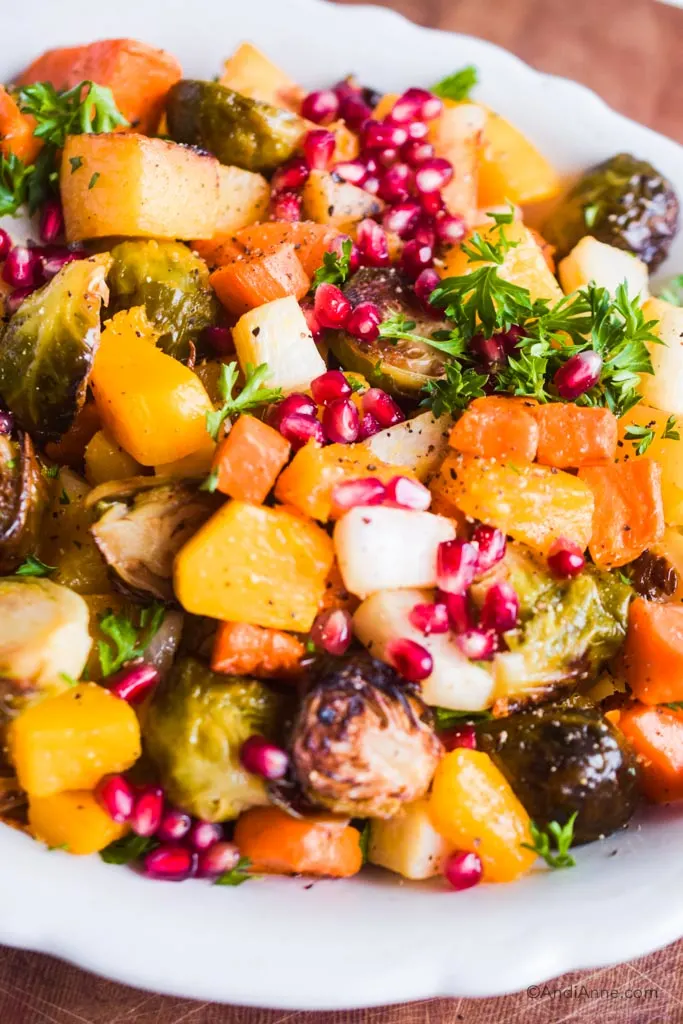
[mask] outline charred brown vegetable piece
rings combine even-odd
[[[679,581],[678,573],[673,565],[662,555],[658,555],[647,549],[644,553],[627,566],[624,571],[629,578],[636,593],[653,601],[662,601],[672,596],[676,591]]]
[[[47,498],[47,485],[35,455],[33,445],[29,435],[20,430],[11,435],[0,435],[0,575],[12,573],[23,562],[27,555],[37,550],[40,525]]]
[[[294,772],[305,794],[312,803],[338,813],[361,817],[391,818],[402,805],[423,796],[427,790],[443,749],[432,727],[431,715],[415,688],[404,682],[392,668],[363,654],[348,657],[341,667],[329,663],[304,699],[294,725],[291,744]]]
[[[564,825],[573,813],[577,812],[574,834],[577,842],[584,843],[609,834],[626,825],[636,810],[640,795],[637,762],[624,738],[593,703],[585,698],[574,696],[563,701],[482,723],[477,726],[478,747],[490,754],[537,825],[543,829],[552,820]]]

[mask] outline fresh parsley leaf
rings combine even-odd
[[[166,612],[162,604],[156,603],[141,611],[139,625],[126,613],[119,614],[109,611],[102,614],[99,620],[100,630],[111,642],[104,640],[98,640],[98,650],[103,676],[107,677],[117,671],[127,662],[141,657],[159,628]]]
[[[91,81],[83,81],[69,90],[58,92],[50,82],[38,82],[21,88],[18,95],[18,101],[21,111],[34,117],[37,123],[33,134],[54,148],[63,148],[68,135],[112,132],[117,126],[126,127],[130,124],[119,111],[110,88],[96,84]]]
[[[76,686],[78,683],[78,681],[72,677],[72,676],[65,672],[60,672],[59,675],[62,680],[71,686]]]
[[[453,413],[457,410],[465,409],[474,398],[482,397],[485,393],[483,389],[488,380],[488,375],[478,373],[475,369],[469,368],[463,369],[456,361],[445,366],[445,377],[428,381],[425,387],[426,396],[422,403],[423,406],[431,407],[434,416],[438,417],[445,413]]]
[[[72,174],[80,168],[83,164],[83,160],[81,156],[70,157],[69,159]]]
[[[88,184],[88,190],[91,190],[96,184],[100,177],[100,172],[94,172]]]
[[[455,331],[438,331],[429,336],[423,335],[415,332],[416,321],[410,319],[404,314],[400,313],[383,321],[379,327],[379,337],[391,341],[406,340],[413,341],[427,345],[452,356],[459,356],[463,354],[465,347],[464,339]]]
[[[669,702],[662,705],[674,710],[683,710],[683,702]]]
[[[655,439],[655,430],[646,426],[631,424],[626,429],[624,435],[626,439],[631,441],[637,455],[642,457]]]
[[[352,375],[346,375],[346,379],[353,393],[363,393],[369,389],[367,383]]]
[[[200,485],[199,489],[209,493],[214,493],[216,490],[218,485],[219,473],[218,468],[214,468]]]
[[[33,165],[25,165],[13,152],[6,155],[0,153],[0,216],[15,214],[19,208],[28,201],[28,184],[30,176],[34,169]]]
[[[362,859],[362,863],[366,864],[368,860],[368,856],[370,836],[370,831],[371,825],[370,821],[366,821],[363,825],[363,827],[360,831],[359,845],[361,850]]]
[[[668,417],[663,433],[662,432],[661,439],[680,440],[680,433],[677,428],[677,423],[675,414]]]
[[[269,375],[268,363],[264,363],[255,368],[248,363],[246,370],[246,380],[241,392],[233,399],[233,392],[238,376],[237,362],[221,365],[218,388],[223,404],[221,408],[206,414],[207,430],[213,439],[217,441],[220,429],[225,419],[254,407],[277,401],[283,396],[280,388],[269,388],[262,386]]]
[[[340,255],[334,252],[326,252],[323,257],[323,265],[316,270],[310,290],[314,292],[321,283],[329,283],[339,286],[347,281],[351,273],[350,263],[353,246],[351,239],[347,239],[342,242]]]
[[[252,863],[248,857],[240,857],[235,867],[219,876],[216,880],[214,884],[218,885],[233,886],[238,886],[250,879],[256,877],[248,871]]]
[[[666,286],[659,292],[659,298],[672,304],[678,306],[683,306],[683,274],[680,274],[670,280]]]
[[[56,464],[49,466],[42,464],[41,469],[42,473],[46,478],[51,479],[58,478],[60,470],[60,466]]]
[[[24,562],[15,570],[15,575],[19,576],[38,577],[46,577],[56,570],[56,567],[48,565],[43,562],[36,556],[32,555],[28,555]]]
[[[138,860],[158,846],[158,841],[151,837],[143,837],[134,833],[130,833],[120,839],[114,841],[99,852],[103,861],[110,864],[124,865]]]
[[[469,65],[444,78],[433,86],[431,91],[442,99],[448,99],[456,101],[462,101],[468,99],[471,91],[478,83],[478,73],[475,66]]]
[[[563,827],[556,820],[549,823],[546,830],[540,830],[534,822],[530,822],[530,831],[532,843],[521,843],[523,848],[531,850],[544,859],[547,865],[554,869],[573,867],[576,863],[572,855],[568,852],[574,840],[574,828],[577,812],[574,812]]]
[[[486,711],[477,712],[456,710],[440,707],[433,707],[433,711],[436,729],[440,731],[445,731],[464,722],[472,722],[488,720],[492,717],[490,712]]]
[[[72,502],[65,488],[63,486],[61,492],[59,499],[59,505],[68,505]]]
[[[634,586],[631,578],[624,572],[618,569],[612,570],[612,572],[622,583],[630,587]]]

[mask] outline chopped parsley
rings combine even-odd
[[[255,876],[248,871],[252,863],[248,857],[240,857],[235,867],[219,876],[216,880],[214,884],[224,886],[237,886],[242,884]]]
[[[50,466],[43,464],[41,467],[42,474],[47,478],[52,479],[59,477],[60,467],[57,463]]]
[[[490,712],[486,711],[482,711],[476,712],[450,709],[441,707],[433,707],[433,713],[437,730],[446,730],[464,723],[488,720],[492,717]]]
[[[659,294],[659,298],[672,304],[678,306],[683,306],[683,273],[675,277],[668,282],[667,286],[663,288]]]
[[[17,157],[12,153],[5,155],[0,152],[0,216],[13,214],[28,201],[28,183],[29,177],[33,170],[33,166],[27,166]]]
[[[351,239],[347,239],[342,242],[340,254],[333,252],[326,252],[323,257],[323,264],[316,271],[312,281],[311,290],[315,291],[320,284],[329,283],[339,286],[345,283],[349,278],[351,271],[350,263],[353,246]]]
[[[588,228],[592,228],[596,223],[600,208],[598,203],[593,203],[584,207],[584,222]]]
[[[56,571],[56,567],[48,565],[34,555],[28,555],[24,562],[15,570],[15,575],[20,576],[45,578]]]
[[[531,850],[544,859],[547,865],[554,869],[573,867],[576,863],[569,850],[574,840],[574,828],[577,812],[574,812],[563,827],[556,821],[550,822],[545,830],[539,829],[534,822],[530,822],[530,831],[532,843],[521,843],[523,848]]]
[[[403,314],[399,313],[383,321],[379,327],[379,337],[394,342],[401,340],[407,340],[425,344],[452,356],[459,356],[463,354],[464,344],[462,337],[455,331],[436,331],[430,336],[423,335],[415,332],[416,321],[410,319]]]
[[[452,413],[467,408],[471,401],[484,395],[484,386],[488,380],[488,376],[478,372],[471,367],[463,368],[455,361],[445,366],[445,377],[427,381],[425,388],[426,396],[421,404],[431,408],[434,416],[438,417],[446,413]]]
[[[625,429],[624,437],[628,440],[632,442],[634,450],[638,456],[644,455],[647,450],[655,439],[655,430],[650,427],[632,424]]]
[[[368,857],[370,836],[371,822],[366,820],[360,832],[359,842],[362,858],[362,863],[365,864],[368,862]]]
[[[233,393],[238,377],[238,366],[235,361],[228,364],[222,364],[218,386],[219,393],[224,402],[221,408],[206,414],[207,430],[213,439],[217,440],[223,422],[234,415],[255,407],[279,400],[282,396],[281,388],[270,388],[262,386],[269,375],[268,363],[263,363],[255,368],[247,363],[245,384],[240,393],[234,398]]]
[[[121,865],[129,864],[140,859],[159,845],[158,841],[151,837],[143,837],[131,832],[120,839],[114,841],[100,851],[100,856],[105,863]]]
[[[82,166],[83,160],[81,156],[77,156],[69,158],[69,162],[71,166],[71,172],[72,174],[76,171]]]
[[[96,184],[100,177],[100,172],[94,172],[88,184],[88,190],[91,190]]]
[[[219,477],[219,472],[218,468],[213,468],[209,474],[200,485],[199,489],[209,493],[213,493],[217,490]]]
[[[676,415],[670,415],[667,420],[664,430],[661,436],[661,439],[680,440],[680,433],[677,428]]]
[[[441,98],[456,101],[463,101],[469,99],[471,91],[478,83],[478,73],[476,67],[472,65],[468,65],[452,74],[445,77],[433,86],[430,91]]]
[[[103,676],[106,677],[116,672],[127,662],[141,657],[162,623],[165,613],[164,604],[155,603],[141,610],[138,626],[127,613],[116,614],[110,610],[101,615],[99,621],[100,630],[109,640],[98,640],[98,650]]]

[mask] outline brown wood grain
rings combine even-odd
[[[654,954],[617,967],[565,976],[538,993],[523,993],[496,1000],[439,1000],[352,1012],[309,1014],[224,1007],[148,994],[94,977],[46,956],[11,950],[0,951],[0,1024],[328,1024],[523,1024],[683,1024],[683,941]],[[577,79],[596,90],[615,108],[683,142],[683,76],[680,71],[680,56],[683,51],[683,11],[649,0],[394,0],[390,5],[419,23],[481,36],[509,49],[539,69]]]

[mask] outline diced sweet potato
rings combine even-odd
[[[542,464],[559,468],[574,468],[599,465],[613,462],[616,452],[618,429],[616,417],[609,409],[577,406],[572,403],[537,404],[531,411],[539,427],[537,461]]]
[[[223,305],[233,315],[240,316],[254,308],[290,295],[300,300],[310,289],[310,279],[306,274],[296,254],[294,244],[284,242],[267,252],[238,257],[213,272],[210,277],[210,282]]]
[[[334,241],[341,234],[336,228],[310,221],[292,222],[270,221],[251,225],[229,235],[217,237],[209,242],[193,243],[197,251],[211,266],[220,266],[233,261],[239,256],[268,252],[283,243],[292,243],[306,274],[311,278],[322,264],[325,252],[329,251]]]
[[[289,442],[275,429],[252,416],[242,414],[233,425],[228,435],[219,443],[214,457],[213,468],[217,474],[217,490],[230,497],[259,504],[263,502],[274,485],[278,475],[288,459],[291,449]]]
[[[86,855],[98,852],[115,840],[123,837],[129,831],[130,825],[115,822],[99,803],[93,793],[87,790],[66,791],[46,796],[33,796],[29,797],[28,819],[30,831],[34,837],[52,849],[59,848],[76,855]]]
[[[305,217],[320,224],[331,225],[343,231],[349,231],[360,221],[367,217],[373,217],[382,211],[384,204],[381,200],[355,185],[342,181],[338,181],[326,171],[312,170],[302,191],[302,209]]]
[[[663,510],[660,466],[649,458],[632,462],[582,468],[578,478],[589,486],[594,496],[595,504],[592,533],[589,549],[595,564],[608,569],[623,565],[631,561],[662,537],[665,527]]]
[[[663,803],[683,799],[683,712],[676,709],[635,703],[621,711],[617,724],[636,751],[640,765],[642,787],[647,797],[654,802]]]
[[[13,154],[27,165],[33,163],[44,143],[33,134],[36,124],[34,117],[22,114],[16,101],[7,91],[4,86],[0,86],[0,153],[6,156]]]
[[[646,704],[653,704],[683,701],[683,606],[675,603],[660,604],[638,597],[630,604],[628,629],[624,649],[624,668],[626,680],[636,698]]]
[[[235,840],[242,854],[250,860],[252,870],[258,873],[303,874],[333,877],[348,877],[360,871],[363,859],[360,843],[360,832],[344,820],[330,815],[319,815],[315,817],[295,818],[276,807],[249,808],[238,820],[235,830]]]
[[[532,413],[518,399],[496,396],[487,396],[473,401],[452,428],[449,439],[450,445],[460,451],[489,458],[508,458],[531,462],[535,459],[538,443],[539,429]]]
[[[298,674],[301,669],[301,660],[305,652],[305,647],[295,636],[286,632],[245,623],[221,622],[217,630],[212,655],[211,666],[213,671],[234,675],[246,675],[261,678],[289,678]]]

